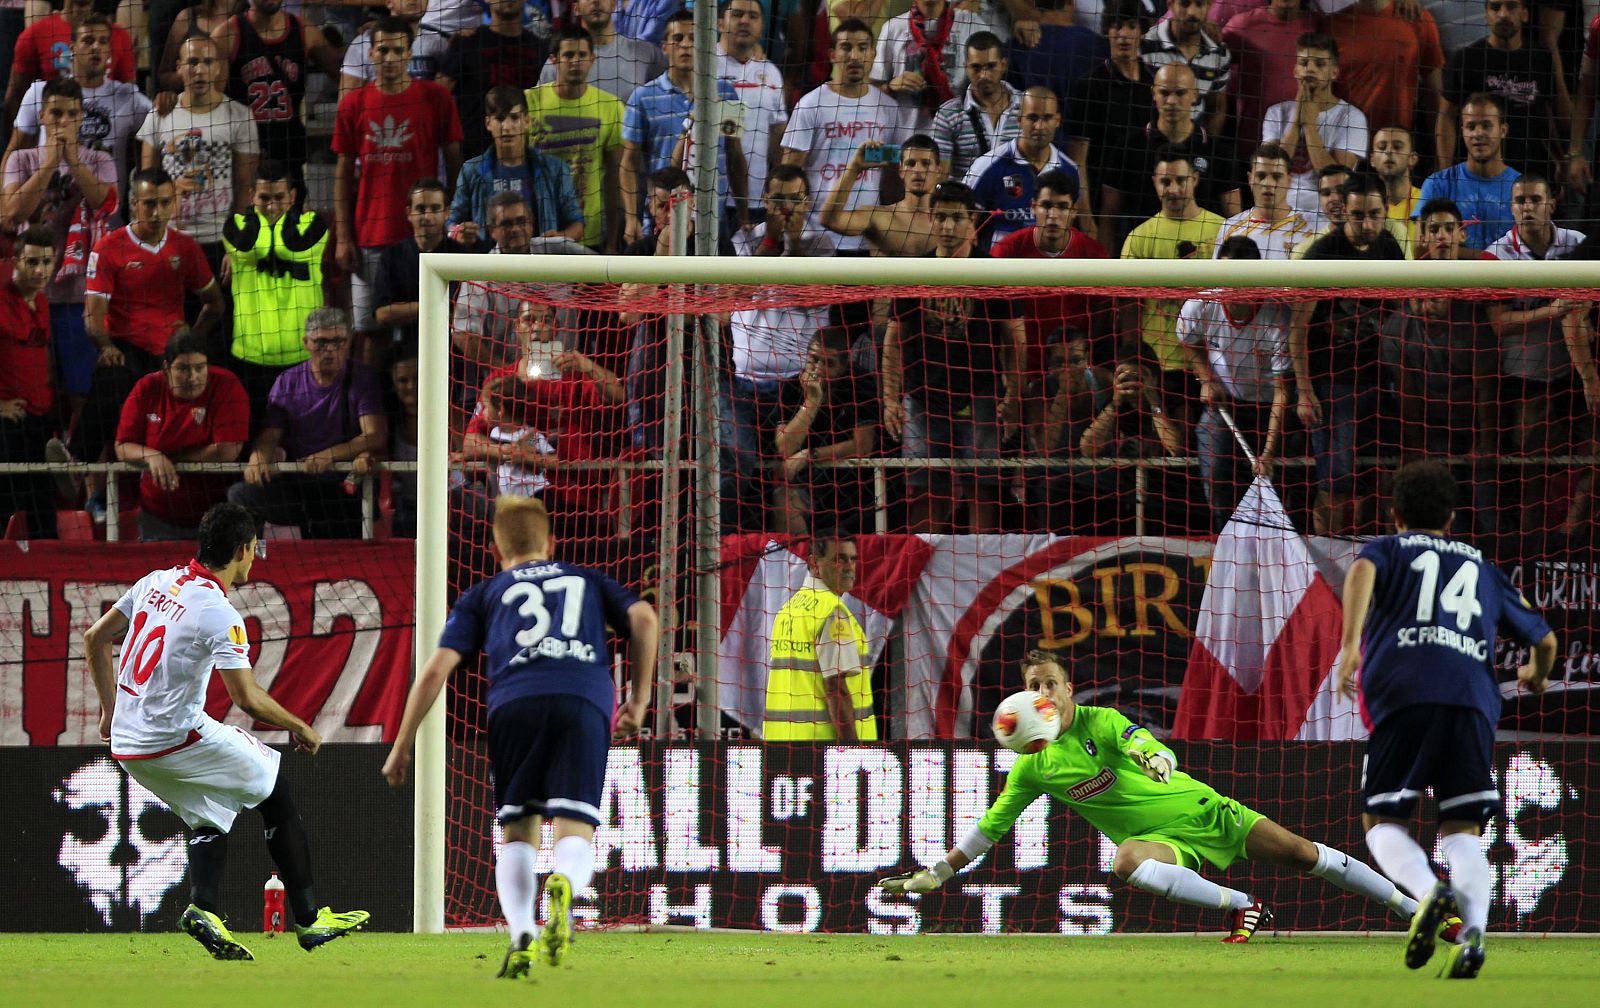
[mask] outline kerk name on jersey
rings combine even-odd
[[[1446,627],[1425,626],[1421,627],[1402,627],[1397,632],[1397,647],[1415,647],[1429,645],[1446,647],[1481,661],[1486,660],[1489,651],[1486,642]]]

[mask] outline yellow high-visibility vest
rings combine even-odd
[[[835,740],[836,735],[827,711],[826,686],[816,652],[819,644],[852,642],[859,657],[858,670],[843,674],[855,716],[857,737],[862,741],[877,740],[868,663],[869,648],[865,632],[841,599],[812,576],[775,615],[771,636],[769,677],[763,735],[767,741]]]

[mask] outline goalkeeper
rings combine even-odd
[[[1242,858],[1309,871],[1346,890],[1359,893],[1409,918],[1418,903],[1365,863],[1298,835],[1177,769],[1175,756],[1162,742],[1111,707],[1075,706],[1063,666],[1050,652],[1035,650],[1023,662],[1024,686],[1052,700],[1060,710],[1062,730],[1055,742],[1038,753],[1018,756],[1002,793],[968,836],[931,867],[882,880],[887,892],[927,893],[937,888],[1008,833],[1017,817],[1043,793],[1071,807],[1118,845],[1111,871],[1135,887],[1179,903],[1230,911],[1229,932],[1222,941],[1242,944],[1273,918],[1269,909],[1251,895],[1216,884],[1197,873],[1203,861],[1223,870]],[[1459,920],[1444,921],[1459,930]]]

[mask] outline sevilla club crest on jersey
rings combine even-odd
[[[195,425],[201,425],[204,423],[207,411],[207,407],[198,407],[192,410],[192,420]]]
[[[172,271],[177,272],[181,269],[181,257],[176,255],[167,257],[167,260],[169,267]]]

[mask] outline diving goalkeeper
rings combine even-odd
[[[886,892],[932,892],[1004,836],[1019,815],[1043,793],[1067,804],[1118,845],[1111,871],[1137,888],[1180,903],[1230,912],[1228,943],[1245,943],[1273,918],[1269,908],[1251,895],[1210,882],[1197,872],[1203,861],[1224,870],[1241,857],[1308,871],[1344,889],[1370,898],[1409,919],[1418,903],[1362,861],[1299,836],[1179,770],[1173,753],[1150,733],[1112,708],[1075,705],[1064,668],[1051,653],[1035,650],[1023,662],[1025,688],[1039,692],[1059,706],[1062,730],[1056,741],[1038,753],[1018,756],[1001,794],[966,838],[931,867],[882,880]],[[1460,920],[1449,919],[1441,926],[1441,937],[1451,941]]]

